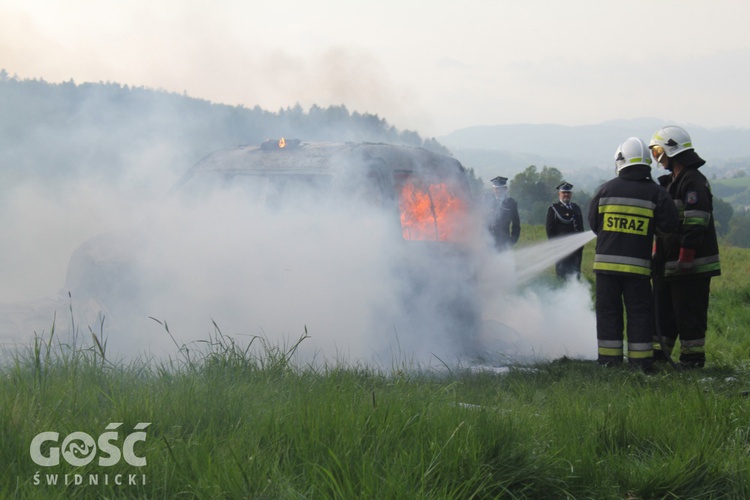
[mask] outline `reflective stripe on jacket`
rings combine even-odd
[[[650,168],[643,166],[633,166],[622,170],[619,176],[602,185],[592,199],[589,209],[589,223],[591,228],[597,235],[596,252],[593,269],[598,273],[610,273],[629,274],[647,277],[651,274],[651,257],[653,238],[656,230],[666,233],[676,230],[678,225],[677,211],[666,190],[653,182],[650,176]]]
[[[713,215],[712,195],[709,182],[697,168],[687,168],[668,184],[667,188],[679,214],[679,226],[677,231],[671,235],[657,236],[656,256],[663,265],[665,278],[680,278],[698,275],[705,276],[716,276],[721,274],[718,244]],[[694,260],[686,266],[678,266],[680,252],[682,248],[695,251]]]

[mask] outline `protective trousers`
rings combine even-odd
[[[658,313],[656,320],[660,329],[663,343],[659,342],[658,336],[654,336],[655,359],[662,360],[666,358],[663,351],[671,354],[679,337],[680,343],[680,364],[695,367],[703,367],[705,363],[705,338],[707,327],[707,318],[710,290],[710,277],[689,277],[691,278],[667,280],[659,279],[654,281],[654,292],[655,306]]]
[[[650,366],[653,360],[653,348],[652,343],[654,332],[653,304],[651,298],[651,286],[649,278],[633,275],[597,273],[596,278],[596,308],[598,351],[598,360],[600,364],[622,364],[624,350],[623,335],[625,324],[623,317],[623,305],[627,321],[627,355],[630,363],[646,367]]]

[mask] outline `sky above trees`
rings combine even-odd
[[[169,90],[220,103],[276,110],[285,106],[344,105],[352,111],[378,114],[399,128],[416,130],[425,136],[441,135],[471,125],[518,123],[592,124],[611,119],[653,117],[684,125],[750,127],[750,105],[746,83],[750,69],[750,37],[746,28],[750,4],[743,0],[688,1],[596,0],[532,0],[404,1],[389,0],[348,2],[343,0],[262,2],[171,0],[157,2],[73,0],[50,2],[39,0],[7,0],[0,4],[0,67],[22,78],[43,78],[48,81],[111,82]]]

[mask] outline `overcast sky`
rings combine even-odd
[[[612,119],[654,117],[681,124],[750,127],[750,1],[742,0],[295,0],[1,0],[0,5],[0,68],[20,78],[42,78],[49,82],[109,82],[163,89],[230,105],[258,106],[273,111],[293,105],[346,105],[350,111],[376,113],[396,127],[415,130],[424,136],[437,136],[466,126],[520,123],[593,124]]]

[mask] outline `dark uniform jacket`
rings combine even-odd
[[[591,201],[588,218],[591,229],[597,236],[594,272],[633,275],[648,277],[651,273],[652,250],[654,234],[657,229],[663,233],[670,233],[676,230],[678,226],[677,211],[666,190],[652,181],[650,174],[650,167],[635,165],[626,168],[620,172],[619,176],[602,185]]]
[[[679,228],[674,234],[662,236],[657,235],[655,263],[664,270],[658,274],[667,279],[701,276],[707,277],[720,275],[719,251],[713,216],[712,195],[708,179],[696,168],[685,168],[674,180],[671,174],[659,178],[660,183],[666,187],[679,213]],[[677,263],[682,249],[695,250],[692,266],[678,270]]]
[[[565,204],[560,201],[548,207],[545,225],[547,236],[549,239],[571,234],[584,232],[582,213],[580,207],[574,203]],[[564,277],[573,274],[580,277],[580,271],[583,253],[583,246],[566,255],[562,255],[560,260],[556,262],[555,267],[557,276]]]
[[[551,205],[548,209],[546,217],[546,233],[548,238],[570,234],[584,231],[582,213],[580,207],[574,203],[570,203],[570,208],[566,207],[562,202],[558,202]]]
[[[498,201],[491,193],[487,198],[488,222],[488,227],[489,231],[493,237],[495,248],[499,250],[505,249],[511,246],[517,242],[519,238],[521,229],[517,203],[513,198],[505,197],[502,201]]]

